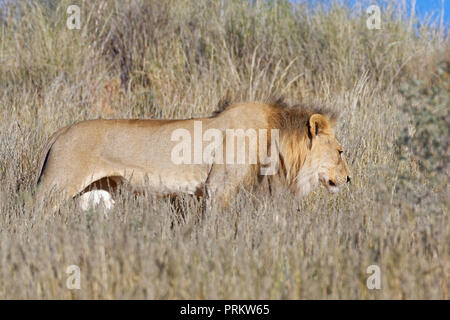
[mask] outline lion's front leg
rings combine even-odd
[[[243,164],[213,164],[209,172],[209,174],[205,183],[205,194],[206,210],[210,210],[214,207],[227,208],[232,200],[236,195],[240,187],[245,187],[248,178],[251,174],[252,166]]]

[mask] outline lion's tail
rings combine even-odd
[[[59,136],[67,131],[71,126],[72,125],[61,128],[57,131],[51,135],[46,144],[40,156],[39,163],[39,174],[36,179],[35,183],[36,185],[40,183],[42,175],[45,169],[50,152],[53,145]]]

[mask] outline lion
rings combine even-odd
[[[342,146],[335,137],[334,128],[336,121],[336,114],[322,107],[302,105],[289,106],[280,100],[272,102],[244,102],[225,105],[210,117],[179,120],[146,120],[126,119],[108,120],[100,119],[83,121],[60,129],[50,137],[42,154],[37,179],[37,196],[43,200],[52,195],[56,204],[67,199],[89,199],[89,193],[101,190],[100,198],[104,196],[114,203],[111,197],[105,195],[105,191],[113,195],[119,186],[125,185],[135,192],[145,192],[160,196],[188,194],[207,199],[209,206],[216,205],[227,206],[240,188],[271,190],[283,185],[300,197],[306,196],[320,183],[331,193],[337,192],[341,186],[350,181],[350,173]]]

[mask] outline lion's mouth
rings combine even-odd
[[[326,179],[322,177],[320,180],[321,182],[326,188],[330,193],[337,193],[339,191],[339,187],[336,184],[336,183],[329,179]]]

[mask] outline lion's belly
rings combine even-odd
[[[168,195],[176,193],[198,194],[200,189],[201,191],[206,178],[206,171],[199,166],[196,168],[188,168],[184,167],[174,168],[160,168],[156,169],[149,167],[150,168],[137,167],[133,165],[114,170],[114,172],[125,179],[126,183],[136,191],[141,192],[145,191],[153,194],[162,195]]]
[[[151,193],[166,195],[175,193],[179,193],[196,194],[202,187],[204,180],[200,175],[191,174],[171,173],[151,173],[147,173],[143,175],[141,180],[135,183],[145,190]],[[134,179],[131,179],[132,184]]]

